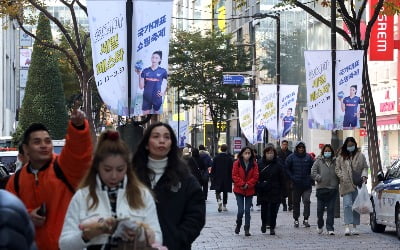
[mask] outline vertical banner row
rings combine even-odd
[[[171,24],[172,0],[157,0],[151,1],[133,0],[133,17],[132,32],[133,36],[132,49],[131,100],[128,100],[128,94],[127,29],[126,0],[87,0],[90,35],[91,37],[93,65],[95,80],[101,97],[113,114],[125,116],[131,115],[135,116],[147,114],[162,114],[162,105],[167,87],[167,76],[170,28]],[[131,101],[131,111],[128,110],[128,101]]]

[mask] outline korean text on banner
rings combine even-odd
[[[114,114],[123,115],[128,115],[128,97],[127,93],[128,89],[127,82],[128,82],[127,67],[127,37],[126,12],[125,7],[126,1],[120,0],[107,1],[101,0],[87,0],[88,15],[92,49],[93,66],[95,79],[97,88],[102,99]]]
[[[333,118],[332,81],[331,51],[304,51],[305,61],[307,94],[308,118],[308,127],[314,129],[333,130]]]
[[[335,90],[335,129],[340,130],[352,129],[360,127],[359,121],[360,113],[360,108],[362,88],[363,55],[363,50],[347,50],[345,51],[337,51],[337,56],[336,73],[335,77],[336,81]]]
[[[255,141],[256,137],[254,136],[253,117],[253,104],[252,100],[238,100],[238,107],[239,119],[240,127],[243,133],[251,144],[255,144]]]
[[[279,133],[281,137],[285,137],[288,135],[296,121],[294,117],[297,98],[298,92],[298,85],[284,85],[280,84],[279,107],[279,120],[280,118],[279,127]]]
[[[132,85],[131,96],[133,97],[132,101],[133,115],[158,114],[162,113],[162,105],[166,92],[167,87],[169,43],[172,8],[172,1],[160,0],[149,1],[145,0],[135,0],[133,3],[133,33]]]
[[[279,135],[277,127],[277,85],[268,84],[266,85],[260,85],[258,86],[259,94],[261,104],[261,110],[262,114],[263,122],[269,133],[274,139],[278,139]]]

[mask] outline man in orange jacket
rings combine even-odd
[[[14,174],[7,183],[6,189],[15,194],[21,199],[27,208],[36,230],[36,242],[39,250],[54,250],[58,249],[58,242],[64,221],[65,214],[74,191],[89,167],[92,155],[92,143],[88,123],[83,112],[79,110],[73,110],[70,121],[68,126],[65,145],[60,155],[54,154],[52,140],[46,127],[40,123],[33,124],[26,130],[23,136],[23,149],[29,157],[29,162],[22,167],[19,173]]]

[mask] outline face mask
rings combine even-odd
[[[332,152],[324,152],[324,157],[326,158],[330,158],[332,154]]]
[[[355,146],[349,146],[351,147],[347,147],[347,151],[352,152],[355,150]]]
[[[273,160],[274,156],[274,154],[267,154],[265,155],[267,160]]]

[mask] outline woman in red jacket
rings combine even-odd
[[[238,209],[235,232],[237,234],[239,234],[242,222],[243,214],[245,214],[245,223],[244,228],[246,237],[251,235],[249,231],[250,225],[250,209],[252,201],[252,198],[255,193],[255,186],[258,180],[259,173],[258,170],[258,166],[255,160],[253,148],[252,150],[250,147],[244,147],[239,154],[237,160],[233,163],[232,177],[234,184],[234,192],[236,197]]]

